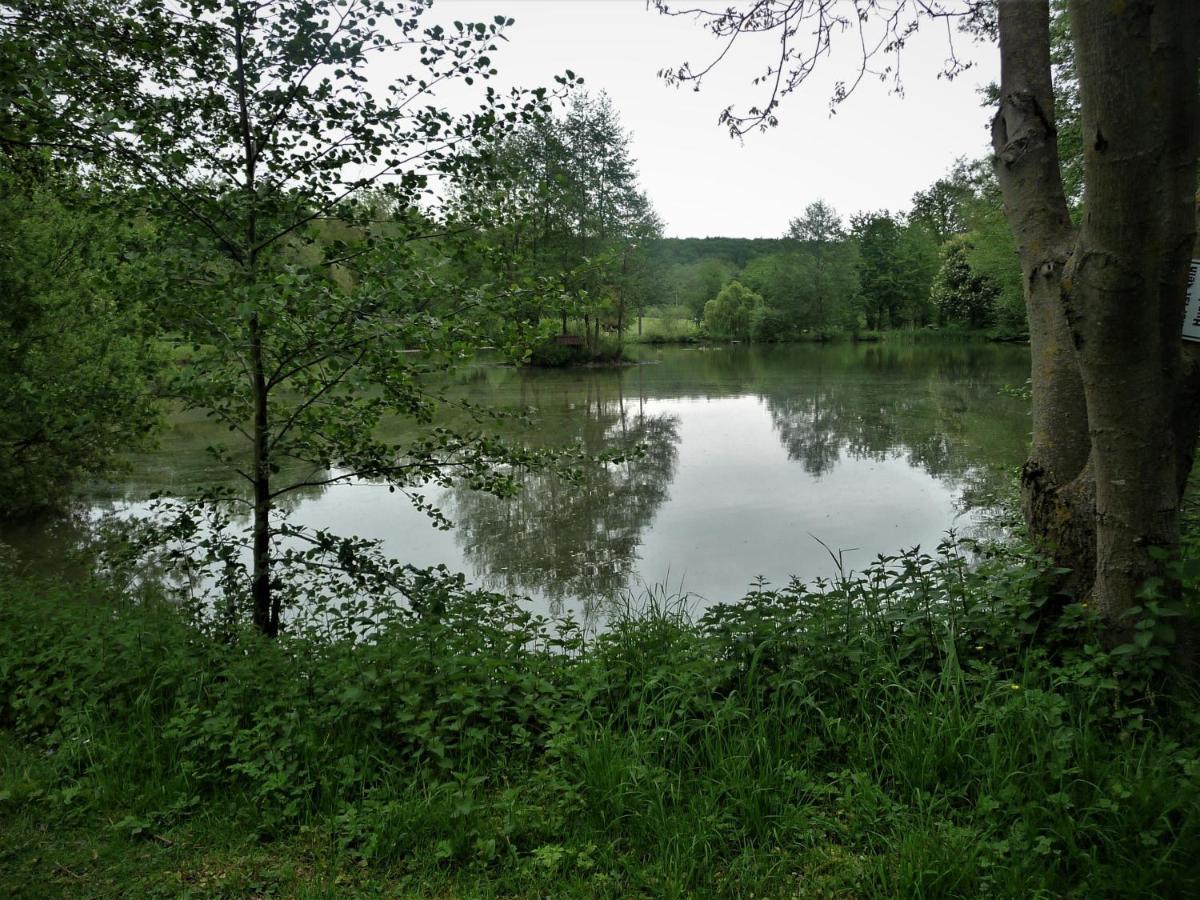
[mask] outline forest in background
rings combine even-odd
[[[651,199],[639,188],[630,139],[608,97],[578,93],[562,113],[501,140],[495,155],[504,190],[461,190],[454,208],[469,221],[508,223],[485,229],[488,242],[504,251],[506,278],[521,266],[561,280],[559,295],[539,309],[539,315],[559,319],[562,335],[581,333],[591,357],[602,353],[602,336],[614,333],[618,346],[635,326],[639,338],[665,342],[696,339],[771,340],[823,339],[885,330],[939,328],[987,332],[997,337],[1020,338],[1027,331],[1017,256],[989,159],[960,160],[950,172],[913,196],[910,210],[857,211],[848,218],[817,197],[801,209],[778,238],[747,239],[719,237],[665,238]],[[646,317],[655,320],[648,333],[643,326]]]
[[[445,526],[434,498],[446,488],[509,500],[521,486],[514,473],[574,474],[581,458],[636,474],[633,452],[534,451],[493,426],[520,416],[468,403],[440,388],[484,347],[515,365],[616,356],[635,329],[645,338],[818,339],[889,329],[1024,331],[1013,248],[988,166],[967,161],[915,196],[908,211],[841,213],[814,199],[772,240],[665,239],[614,109],[567,71],[549,88],[492,90],[493,56],[511,19],[431,24],[428,2],[203,0],[167,6],[135,0],[7,0],[0,12],[0,379],[0,519],[21,523],[70,510],[81,483],[108,475],[179,412],[212,425],[211,462],[227,476],[180,486],[148,522],[120,522],[41,564],[0,556],[0,894],[23,896],[909,896],[1192,896],[1200,892],[1200,707],[1174,656],[1200,593],[1200,524],[1191,503],[1168,550],[1138,540],[1160,563],[1115,622],[1063,584],[1064,568],[1016,527],[1004,545],[949,538],[933,551],[881,556],[864,571],[774,589],[761,583],[696,617],[660,590],[614,611],[604,634],[532,614],[522,599],[471,587],[461,575],[385,558],[376,542],[291,519],[298,496],[340,483],[365,480],[403,495]],[[1016,37],[1046,37],[1052,49],[1065,222],[1081,210],[1081,120],[1063,4]],[[373,93],[365,62],[376,51],[404,60],[399,83]],[[445,81],[476,88],[478,105],[452,112],[431,98]],[[1094,24],[1077,32],[1109,54],[1124,48]],[[649,503],[665,488],[628,478],[625,493]],[[756,5],[755,10],[826,9],[832,0]],[[1039,5],[1016,0],[1003,6],[1018,18]],[[1154,3],[1119,5],[1136,22]],[[647,479],[668,482],[671,456]]]
[[[688,318],[704,325],[709,336],[745,339],[792,339],[895,329],[950,328],[990,331],[997,336],[1016,337],[1025,332],[1025,315],[1016,252],[988,161],[980,160],[970,163],[962,161],[946,176],[913,196],[912,208],[899,214],[881,210],[852,214],[847,224],[825,201],[815,200],[792,220],[787,234],[776,239],[690,238],[659,240],[650,253],[659,275],[655,312],[666,320]],[[726,291],[734,281],[747,291]]]

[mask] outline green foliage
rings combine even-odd
[[[714,337],[746,340],[761,337],[767,314],[764,299],[735,280],[724,286],[716,297],[705,304],[703,325],[708,335]]]
[[[758,256],[778,252],[787,248],[788,239],[739,238],[719,237],[664,238],[655,246],[655,255],[667,265],[684,267],[711,259],[734,271],[741,269]]]
[[[490,55],[511,20],[426,26],[427,3],[346,5],[330,0],[271,8],[235,0],[218,0],[166,14],[140,2],[99,6],[96,31],[56,20],[28,25],[53,52],[120,34],[151,35],[154,40],[118,41],[106,48],[121,71],[152,55],[141,79],[118,92],[107,74],[88,68],[47,99],[65,143],[113,160],[101,174],[136,185],[157,226],[165,264],[140,289],[152,297],[162,330],[191,348],[189,363],[165,381],[165,393],[185,410],[201,411],[228,428],[229,443],[214,444],[210,452],[244,480],[242,492],[198,484],[193,492],[214,507],[203,514],[230,526],[228,504],[245,504],[253,512],[250,527],[221,529],[222,537],[252,547],[248,573],[231,546],[204,549],[203,563],[225,560],[226,609],[247,610],[264,633],[278,632],[290,577],[309,565],[354,567],[329,551],[357,547],[291,526],[281,516],[281,500],[292,491],[354,478],[386,479],[395,489],[449,481],[451,472],[502,490],[508,482],[497,471],[521,454],[477,431],[431,427],[407,445],[386,444],[376,437],[384,416],[400,414],[428,426],[440,402],[422,387],[421,375],[455,364],[497,332],[519,344],[522,322],[504,314],[530,287],[484,290],[449,261],[487,253],[468,236],[415,246],[446,225],[424,200],[431,180],[481,178],[490,141],[549,110],[547,91],[484,91],[474,112],[456,116],[430,102],[434,84],[487,82],[495,72]],[[385,90],[375,90],[361,71],[381,52],[410,68]],[[202,516],[187,504],[178,513],[178,534],[201,544],[215,538],[189,530]],[[283,548],[296,540],[312,544],[315,556]],[[421,494],[413,493],[419,507],[437,515]],[[281,555],[292,565],[273,566]]]
[[[961,160],[949,176],[936,180],[930,187],[913,195],[910,221],[919,222],[931,231],[939,244],[944,244],[955,236],[963,233],[968,228],[964,218],[964,210],[974,196],[971,186],[964,177],[965,169]]]
[[[1050,44],[1055,110],[1055,121],[1059,160],[1064,192],[1076,216],[1081,212],[1083,196],[1083,143],[1081,109],[1078,78],[1074,63],[1074,50],[1071,34],[1070,19],[1066,0],[1054,0],[1051,4]]]
[[[929,290],[937,265],[937,245],[932,233],[921,223],[906,223],[886,211],[861,214],[852,218],[852,232],[859,246],[860,304],[867,328],[873,330],[900,327],[917,327],[929,324],[933,316],[929,304]]]
[[[814,244],[819,246],[834,243],[842,239],[844,235],[841,218],[831,205],[822,200],[817,200],[807,205],[802,216],[790,220],[787,236],[791,240]]]
[[[0,375],[6,398],[0,413],[0,518],[21,516],[64,505],[80,479],[106,474],[122,451],[144,445],[157,419],[151,395],[153,381],[163,361],[153,345],[146,307],[135,294],[137,259],[149,236],[133,222],[134,211],[113,209],[78,178],[33,153],[0,161]]]
[[[853,329],[857,323],[853,302],[859,291],[857,246],[849,240],[835,243],[798,245],[785,252],[757,257],[746,266],[738,279],[761,296],[778,317],[776,337],[781,340],[813,331],[832,333]]]
[[[964,205],[963,216],[969,227],[967,238],[970,244],[967,254],[971,268],[996,286],[999,292],[994,305],[996,327],[1009,334],[1019,334],[1028,332],[1021,271],[1016,245],[1004,213],[998,187],[989,162],[982,160],[961,171],[973,186],[973,197]]]
[[[931,291],[931,299],[937,311],[939,324],[958,324],[979,330],[993,323],[994,307],[999,288],[987,276],[973,271],[970,264],[969,255],[972,245],[965,239],[953,239],[942,247],[942,265],[934,279]]]
[[[636,340],[642,343],[658,344],[677,343],[694,343],[698,338],[698,329],[690,308],[679,305],[659,308],[656,315],[652,315],[639,324],[640,332]]]
[[[677,306],[687,306],[694,321],[698,322],[702,320],[706,303],[714,298],[735,275],[737,270],[733,265],[718,258],[709,257],[693,262],[674,264],[667,269],[666,282],[664,289],[664,302]]]
[[[1194,859],[1200,844],[1200,760],[1195,699],[1162,692],[1154,653],[1169,636],[1153,623],[1132,651],[1104,652],[1090,611],[1075,604],[1052,625],[1041,615],[1046,579],[1021,556],[948,543],[933,557],[911,552],[814,586],[755,587],[739,603],[712,607],[696,622],[662,596],[611,619],[607,632],[585,642],[574,624],[531,618],[517,602],[464,589],[460,581],[429,572],[408,605],[387,604],[315,618],[274,644],[246,632],[232,642],[197,631],[153,596],[120,598],[99,585],[85,589],[7,580],[0,589],[0,724],[18,743],[1,743],[0,830],[10,850],[0,857],[0,885],[22,885],[46,855],[61,865],[64,829],[82,828],[109,858],[138,855],[142,871],[192,866],[188,848],[275,842],[276,866],[308,835],[318,836],[330,863],[402,893],[482,887],[499,894],[793,896],[798,892],[879,896],[1139,896],[1200,890]],[[50,879],[99,877],[95,860],[65,875],[47,866]],[[41,835],[35,844],[14,841],[25,826]]]
[[[492,244],[504,249],[490,269],[491,276],[510,282],[532,272],[554,281],[560,286],[538,307],[529,306],[521,313],[534,321],[543,314],[558,314],[565,335],[571,318],[585,321],[585,341],[592,351],[599,352],[595,330],[603,320],[622,336],[632,317],[656,301],[659,272],[647,252],[663,227],[640,186],[630,147],[631,139],[606,93],[593,97],[580,90],[573,93],[562,115],[542,115],[507,134],[493,135],[488,177],[459,180],[451,206],[454,219],[483,230]]]
[[[556,368],[592,364],[614,364],[626,361],[626,354],[623,342],[614,335],[603,334],[597,339],[593,339],[590,343],[568,344],[564,345],[553,338],[546,339],[534,345],[524,364],[542,368]]]

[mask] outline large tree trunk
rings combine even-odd
[[[1030,333],[1033,407],[1031,451],[1021,475],[1022,509],[1033,540],[1060,565],[1073,573],[1061,586],[1064,593],[1080,595],[1089,590],[1094,568],[1094,521],[1086,409],[1079,368],[1061,300],[1061,277],[1075,241],[1059,170],[1054,118],[1054,100],[1051,80],[1048,3],[1010,0],[999,5],[1002,72],[1000,107],[992,126],[996,172],[1020,256]]]
[[[1001,106],[993,126],[997,173],[1021,257],[1031,334],[1034,442],[1023,475],[1023,505],[1033,539],[1072,573],[1065,586],[1078,599],[1090,598],[1118,641],[1127,632],[1127,613],[1148,577],[1164,574],[1161,556],[1151,549],[1178,550],[1180,504],[1196,444],[1197,408],[1192,368],[1181,339],[1188,261],[1194,243],[1200,59],[1200,6],[1192,0],[1073,0],[1071,10],[1084,132],[1085,217],[1077,231],[1070,224],[1058,169],[1049,56],[1049,12],[1046,0],[1000,0],[999,17],[1002,65]]]
[[[1160,568],[1150,548],[1178,548],[1181,497],[1195,442],[1195,428],[1186,433],[1177,427],[1176,408],[1183,383],[1182,329],[1188,264],[1194,240],[1197,139],[1197,58],[1200,9],[1194,0],[1165,0],[1117,5],[1088,0],[1071,4],[1073,33],[1081,90],[1086,210],[1064,294],[1083,374],[1096,478],[1097,567],[1093,596],[1100,614],[1115,624],[1147,578]]]

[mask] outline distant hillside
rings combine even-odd
[[[656,242],[650,254],[661,262],[668,264],[688,264],[704,259],[717,259],[729,263],[739,269],[755,258],[779,252],[792,243],[784,239],[754,238],[707,237],[703,238],[663,238]]]

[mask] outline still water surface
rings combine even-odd
[[[756,575],[781,585],[793,574],[805,579],[833,573],[831,560],[818,539],[858,568],[879,554],[919,545],[931,550],[949,528],[965,533],[981,527],[994,495],[1024,455],[1028,429],[1027,403],[1003,392],[1026,382],[1028,349],[981,344],[937,345],[877,344],[645,349],[640,365],[621,368],[538,372],[484,364],[462,373],[452,392],[479,403],[534,411],[538,424],[522,436],[533,445],[556,445],[576,440],[592,451],[642,443],[645,454],[626,463],[592,467],[577,484],[542,474],[527,475],[520,496],[504,501],[459,487],[434,496],[456,527],[440,532],[401,495],[374,484],[341,485],[302,494],[293,508],[296,522],[381,540],[387,554],[420,567],[442,563],[466,573],[475,584],[531,595],[540,606],[598,611],[607,597],[653,584],[693,593],[699,602],[737,599]],[[154,490],[181,493],[206,480],[227,477],[210,462],[203,448],[215,437],[206,422],[180,420],[165,437],[160,451],[136,459],[128,480],[95,490],[95,509],[139,510]]]

